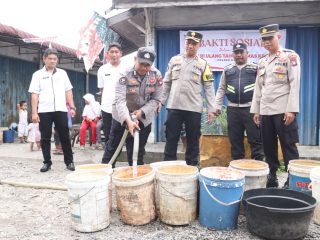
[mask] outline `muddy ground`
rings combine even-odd
[[[41,240],[68,239],[73,240],[88,239],[92,240],[119,239],[137,239],[141,240],[162,239],[166,240],[211,239],[261,239],[249,233],[246,227],[245,217],[239,216],[238,229],[231,231],[212,231],[201,226],[197,220],[193,222],[188,226],[174,227],[166,225],[157,220],[149,224],[142,226],[130,226],[122,223],[114,203],[111,215],[110,223],[109,227],[101,231],[93,233],[80,233],[74,230],[71,225],[70,211],[68,203],[67,191],[27,188],[11,186],[4,184],[0,186],[0,239],[11,240],[25,239],[32,240]],[[66,170],[62,160],[62,156],[55,156],[52,170],[46,173],[40,173],[39,170],[42,164],[41,153],[37,152],[29,153],[27,145],[14,147],[13,144],[9,147],[4,144],[0,146],[0,180],[9,180],[30,183],[38,183],[59,185],[63,185],[66,175],[71,172]],[[81,152],[75,147],[75,161],[76,165],[87,163],[100,159],[102,152],[95,151]],[[320,226],[313,223],[310,226],[309,232],[305,239],[320,239]],[[282,175],[281,180],[283,183],[285,175]]]

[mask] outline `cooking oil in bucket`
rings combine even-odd
[[[309,185],[311,181],[310,177],[310,173],[313,168],[320,167],[320,161],[304,159],[300,159],[302,160],[293,160],[289,161],[288,169],[289,173],[289,188],[293,190],[300,191],[311,195],[311,190],[309,189]]]
[[[150,166],[146,165],[137,166],[137,171],[136,175],[133,171],[133,167],[126,167],[116,168],[113,175],[112,180],[115,185],[117,206],[120,211],[120,216],[122,221],[127,224],[134,225],[143,225],[148,223],[155,219],[156,215],[155,211],[154,196],[154,182],[155,172]]]
[[[317,205],[314,214],[313,219],[316,224],[320,225],[320,167],[315,167],[317,168],[313,168],[310,173],[310,177],[312,185],[312,195],[317,201]]]
[[[108,192],[108,187],[110,180],[110,176],[106,172],[98,171],[96,172],[75,172],[67,175],[65,183],[68,189],[69,202],[71,209],[71,221],[74,229],[80,232],[93,232],[101,230],[110,225],[110,218]]]
[[[159,216],[161,221],[167,224],[174,225],[185,225],[190,223],[196,219],[197,213],[197,205],[198,183],[198,168],[193,166],[181,165],[171,165],[160,167],[156,173],[156,192],[157,190],[156,197],[158,194],[159,200],[159,210],[160,214]]]
[[[253,160],[249,159],[242,159],[238,160],[234,160],[230,162],[229,167],[229,168],[241,171],[245,176],[245,183],[244,187],[245,191],[247,190],[266,187],[267,180],[267,176],[269,172],[269,168],[268,164],[262,161]]]
[[[110,164],[83,164],[85,165],[80,165],[76,166],[76,172],[92,172],[101,171],[106,172],[111,178],[111,176],[113,172],[112,165]],[[108,188],[109,200],[109,207],[110,213],[112,210],[112,183],[110,180]]]

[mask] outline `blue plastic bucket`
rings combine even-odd
[[[209,167],[201,170],[199,177],[200,190],[199,217],[200,224],[208,228],[216,230],[228,230],[235,229],[237,225],[240,204],[244,189],[245,178],[244,174],[239,171],[226,168],[227,167]]]
[[[3,142],[6,143],[13,143],[14,141],[14,137],[15,131],[11,130],[5,130],[7,131],[3,131]]]
[[[300,159],[302,160],[291,160],[288,167],[289,173],[289,189],[298,191],[306,193],[310,195],[312,194],[312,192],[309,188],[309,184],[311,183],[310,174],[311,170],[316,167],[320,167],[320,161],[304,159]]]

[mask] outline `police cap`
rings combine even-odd
[[[202,40],[203,36],[202,34],[194,31],[189,30],[191,31],[188,31],[186,35],[185,34],[185,39],[188,40],[189,40],[189,39],[194,41],[198,43]]]
[[[243,43],[237,43],[233,45],[233,52],[234,52],[242,50],[243,52],[243,50],[247,50],[247,45]]]
[[[261,27],[259,30],[259,34],[260,32],[261,37],[267,37],[277,35],[275,34],[279,32],[279,25],[277,24],[270,24],[272,25],[268,25]]]
[[[150,65],[152,65],[155,59],[156,55],[155,51],[151,48],[146,47],[142,47],[138,49],[137,55],[137,59],[139,63],[146,63]]]

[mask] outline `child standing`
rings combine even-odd
[[[17,105],[17,109],[19,114],[18,135],[18,136],[20,140],[20,143],[25,143],[27,142],[28,130],[28,118],[27,105],[26,101],[19,101],[21,102]]]
[[[30,142],[30,150],[33,151],[34,143],[36,143],[38,151],[39,150],[41,149],[40,144],[41,135],[39,129],[39,123],[30,123],[28,126],[28,132],[29,130],[28,138],[28,142]]]
[[[96,124],[99,120],[100,114],[100,106],[99,102],[95,101],[95,99],[93,95],[88,93],[88,94],[84,95],[83,97],[85,101],[85,105],[82,116],[83,116],[83,120],[80,129],[80,149],[84,150],[86,135],[86,131],[89,126],[91,127],[92,143],[92,148],[95,149],[96,145]]]

